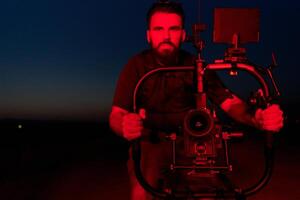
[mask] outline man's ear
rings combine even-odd
[[[148,29],[146,33],[147,38],[147,42],[150,43],[151,39],[150,38],[150,33]]]
[[[182,42],[184,42],[186,38],[186,32],[183,28],[182,33],[181,43]]]

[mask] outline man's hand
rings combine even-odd
[[[141,137],[143,128],[143,119],[145,119],[145,110],[143,109],[141,109],[139,113],[140,114],[132,113],[128,113],[123,116],[122,125],[122,127],[123,137],[130,141],[138,138]]]
[[[254,119],[258,129],[263,130],[275,132],[279,132],[280,130],[283,126],[283,112],[277,104],[274,104],[270,106],[263,110],[261,109],[257,109],[255,115]]]

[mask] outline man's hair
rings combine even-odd
[[[159,12],[176,14],[180,16],[182,20],[182,24],[184,28],[184,24],[185,18],[184,11],[181,4],[176,2],[168,1],[159,1],[158,3],[154,3],[150,8],[148,11],[147,16],[147,27],[149,30],[150,26],[150,22],[151,18],[155,13]]]

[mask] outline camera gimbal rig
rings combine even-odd
[[[200,198],[227,198],[244,199],[262,189],[269,181],[272,173],[273,163],[273,137],[272,133],[266,133],[265,146],[265,166],[264,173],[258,182],[247,188],[240,188],[236,186],[227,178],[226,173],[231,172],[232,167],[228,153],[228,141],[233,138],[238,137],[242,137],[244,133],[235,133],[222,130],[222,125],[218,122],[214,112],[208,108],[206,96],[203,85],[203,78],[206,70],[228,70],[230,75],[237,75],[238,70],[245,71],[253,76],[259,83],[261,87],[259,92],[253,98],[251,102],[258,107],[267,106],[272,99],[271,95],[271,91],[265,77],[266,76],[271,80],[272,86],[275,92],[274,96],[279,97],[279,92],[278,87],[272,75],[272,64],[269,68],[264,68],[248,63],[245,53],[245,49],[239,47],[239,34],[237,33],[232,35],[232,41],[233,47],[228,49],[225,55],[225,59],[221,60],[212,64],[206,64],[202,58],[201,53],[204,46],[199,34],[206,27],[202,24],[193,24],[193,35],[189,39],[197,49],[198,57],[194,66],[178,66],[163,68],[158,68],[150,71],[141,78],[137,84],[134,92],[133,99],[134,110],[136,113],[136,95],[141,84],[152,75],[159,72],[186,71],[193,71],[197,78],[196,107],[188,112],[183,121],[184,152],[186,156],[191,159],[191,163],[183,165],[177,163],[176,148],[177,133],[170,134],[169,138],[172,142],[172,163],[170,163],[170,169],[174,171],[181,170],[191,170],[200,175],[204,173],[209,174],[216,174],[226,185],[226,189],[222,189],[213,191],[188,193],[175,191],[171,188],[162,191],[152,187],[145,179],[142,174],[140,167],[141,146],[139,140],[133,141],[133,158],[135,166],[136,177],[145,190],[149,192],[154,196],[167,199]]]

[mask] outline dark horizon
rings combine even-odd
[[[59,117],[55,116],[47,117],[48,116],[40,117],[41,116],[33,117],[27,117],[29,116],[21,117],[4,117],[0,118],[0,123],[11,122],[18,122],[16,121],[25,122],[23,121],[32,122],[59,122],[74,123],[78,122],[79,123],[108,123],[109,115],[109,111],[105,111],[107,112],[101,114],[97,116],[84,118],[80,117]],[[279,103],[284,112],[285,115],[284,115],[288,123],[300,123],[300,107],[298,101],[292,102],[293,103],[279,101]],[[221,117],[224,113],[221,111],[219,114]]]

